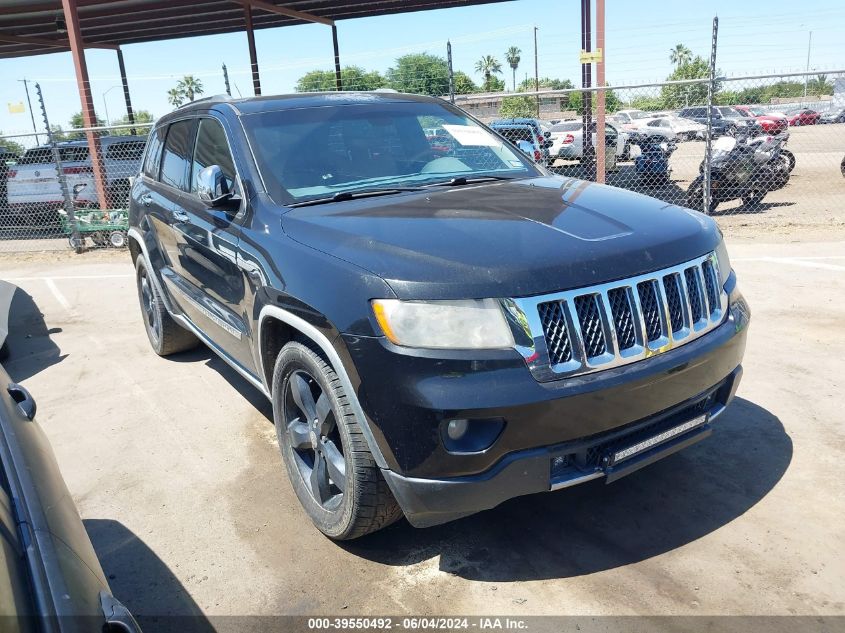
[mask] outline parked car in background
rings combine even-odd
[[[341,92],[195,101],[156,121],[140,175],[131,191],[129,239],[141,319],[153,352],[165,357],[204,343],[271,401],[280,454],[304,516],[283,507],[280,519],[296,531],[305,515],[333,540],[353,539],[386,527],[404,515],[416,528],[436,525],[491,508],[511,498],[600,480],[609,483],[719,432],[717,421],[737,392],[750,317],[718,226],[711,218],[633,192],[585,181],[552,177],[460,109],[441,99],[409,94]],[[446,158],[431,151],[420,122],[445,128],[460,147]],[[652,478],[660,493],[685,494],[670,477]],[[604,501],[586,491],[579,512]],[[700,469],[716,467],[704,456]],[[717,441],[732,442],[730,431]]]
[[[821,116],[819,112],[808,108],[793,108],[785,112],[788,122],[790,126],[797,126],[814,125],[820,122]]]
[[[841,108],[837,109],[833,109],[821,114],[818,123],[820,124],[824,124],[845,123],[845,108]]]
[[[763,132],[770,134],[778,134],[786,130],[789,124],[787,118],[783,113],[766,111],[760,108],[744,105],[738,105],[733,108],[746,117],[753,118],[759,125]]]
[[[638,129],[639,133],[646,136],[658,136],[667,141],[674,140],[692,140],[698,138],[703,138],[707,127],[694,121],[678,117],[665,115],[661,117],[645,121]]]
[[[754,120],[744,116],[729,106],[712,106],[711,113],[713,131],[715,136],[727,135],[732,136],[738,132],[747,133],[754,133],[755,128],[759,128]],[[707,106],[692,106],[681,109],[678,116],[682,118],[689,119],[706,126],[708,121]]]
[[[502,123],[491,128],[509,141],[532,160],[539,164],[549,164],[553,160],[550,155],[546,136],[538,137],[535,128],[526,124],[507,124]]]
[[[544,163],[548,161],[549,155],[549,148],[551,144],[544,128],[545,122],[534,118],[511,118],[509,119],[498,119],[491,122],[489,126],[493,129],[498,131],[499,127],[511,125],[526,125],[530,127],[535,135],[535,144],[540,147],[541,157],[537,162]]]
[[[35,419],[36,403],[26,388],[12,381],[0,365],[0,588],[0,615],[4,623],[0,628],[5,631],[49,631],[53,633],[101,633],[106,632],[139,633],[140,629],[131,614],[112,594],[95,552],[60,472],[47,438]]]
[[[9,171],[16,165],[20,158],[16,153],[8,151],[0,146],[0,224],[8,213],[7,185],[8,175]]]
[[[551,162],[557,159],[570,160],[580,160],[583,156],[584,142],[582,120],[573,120],[561,121],[550,128],[551,147],[549,149]],[[626,132],[619,130],[611,123],[606,123],[605,134],[606,147],[612,148],[617,160],[628,160],[630,153],[630,135]],[[597,135],[593,131],[592,136],[594,145],[596,143]]]
[[[7,198],[11,214],[22,216],[58,209],[64,203],[54,161],[53,152],[51,146],[41,146],[26,150],[17,165],[8,171]],[[130,177],[138,174],[146,136],[107,136],[100,138],[103,165],[106,178],[107,203],[109,207],[125,207],[128,203],[128,185]],[[87,140],[61,142],[57,144],[63,172],[69,192],[75,192],[77,203],[81,206],[92,206],[98,203],[92,163]]]
[[[640,124],[644,121],[655,117],[656,113],[633,109],[618,111],[608,117],[609,121],[617,123],[621,128],[627,131],[635,131]]]

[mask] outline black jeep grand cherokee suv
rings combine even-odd
[[[195,102],[160,119],[149,139],[142,172],[132,185],[130,242],[144,322],[153,350],[165,356],[204,342],[271,400],[281,453],[296,494],[317,528],[334,539],[354,538],[385,526],[404,514],[414,526],[430,526],[493,507],[510,497],[561,488],[599,477],[610,482],[705,437],[738,388],[749,316],[716,225],[704,215],[619,189],[547,175],[511,145],[460,110],[438,99],[390,93],[325,93],[237,100],[213,99]]]

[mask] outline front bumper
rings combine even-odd
[[[499,351],[464,359],[461,352],[447,353],[396,348],[382,338],[344,336],[350,362],[360,378],[356,389],[379,449],[385,458],[384,476],[410,522],[416,526],[435,525],[493,507],[510,498],[603,478],[610,482],[711,434],[711,424],[731,401],[739,382],[750,313],[732,278],[726,320],[709,333],[685,345],[641,361],[595,373],[542,383],[531,377],[521,356]],[[441,431],[445,419],[501,419],[506,422],[499,436],[483,451],[457,453],[446,449]],[[609,449],[645,442],[648,448],[616,462]],[[673,430],[701,415],[698,423]]]
[[[416,527],[430,527],[492,508],[514,497],[564,488],[601,478],[610,483],[712,435],[712,422],[723,412],[734,396],[742,375],[742,369],[739,365],[723,380],[698,396],[660,413],[617,429],[575,441],[518,452],[510,455],[489,472],[478,476],[447,479],[428,479],[405,477],[391,471],[382,471],[388,484],[410,523]],[[614,459],[627,449],[632,453],[630,457]]]

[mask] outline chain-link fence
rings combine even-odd
[[[722,218],[722,224],[757,224],[783,227],[808,224],[819,228],[845,222],[845,70],[823,74],[788,74],[715,79],[710,108],[708,104],[708,79],[613,87],[606,90],[605,141],[604,162],[606,183],[703,211]],[[536,92],[456,95],[455,104],[492,126],[556,174],[595,180],[600,162],[588,159],[597,146],[596,89],[541,90]],[[591,95],[590,138],[585,141],[584,94]],[[710,166],[709,204],[705,171],[706,161]]]
[[[556,174],[593,180],[605,178],[606,183],[716,215],[726,230],[737,224],[757,226],[762,230],[845,225],[845,70],[821,75],[794,74],[715,79],[709,108],[707,79],[611,87],[605,90],[604,152],[598,151],[597,89],[454,95],[454,103],[489,125],[537,162]],[[125,242],[129,181],[138,172],[150,123],[74,130],[55,136],[28,134],[0,137],[0,252],[64,248],[119,247]],[[460,151],[460,145],[436,120],[425,128],[426,138],[437,157]],[[588,124],[583,109],[585,101],[593,105]],[[591,131],[585,139],[585,124]]]
[[[150,124],[131,125],[74,130],[57,134],[21,134],[0,137],[0,251],[20,251],[99,247],[124,247],[126,238],[128,197],[131,178],[138,174]]]

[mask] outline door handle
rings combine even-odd
[[[34,417],[37,409],[35,400],[28,391],[22,386],[16,383],[10,383],[7,388],[8,393],[17,404],[19,409],[27,419],[32,420]]]
[[[150,206],[151,205],[153,200],[152,199],[151,195],[147,193],[144,193],[140,198],[141,202],[146,206]]]
[[[189,215],[185,211],[177,209],[173,211],[172,215],[174,220],[180,222],[189,222]]]

